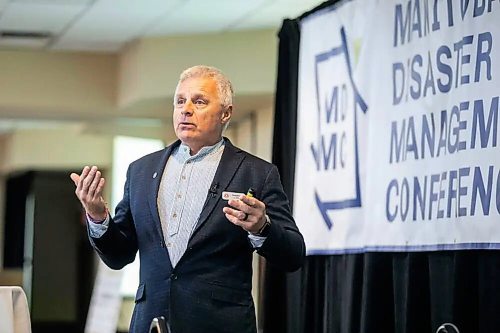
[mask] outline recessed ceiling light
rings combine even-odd
[[[15,48],[21,47],[24,48],[33,48],[37,49],[44,48],[48,44],[52,37],[51,33],[47,32],[33,31],[21,31],[5,30],[0,32],[0,47]]]

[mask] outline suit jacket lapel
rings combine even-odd
[[[153,166],[152,175],[151,189],[149,192],[148,201],[152,216],[153,216],[156,228],[159,233],[164,245],[165,241],[163,234],[159,215],[158,204],[157,199],[161,180],[169,157],[173,151],[180,143],[180,141],[176,141],[176,142],[165,148],[165,151],[157,165]]]
[[[222,194],[222,191],[226,190],[227,188],[241,164],[244,158],[244,155],[241,150],[232,145],[228,138],[224,138],[225,142],[225,147],[211,186],[211,189],[208,194],[202,211],[198,219],[197,224],[191,236],[191,240],[194,235],[206,221],[214,209],[221,198]]]

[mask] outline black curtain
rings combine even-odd
[[[500,332],[500,251],[475,250],[471,251],[456,251],[401,253],[372,253],[323,256],[308,256],[305,264],[297,273],[285,274],[275,269],[270,265],[265,266],[262,320],[263,333],[335,332],[350,333],[367,333],[376,332],[413,333],[434,332],[444,323],[454,323],[461,332]],[[300,35],[299,20],[320,8],[333,5],[336,1],[327,1],[319,7],[295,20],[285,20],[279,33],[279,51],[273,150],[273,163],[278,166],[286,193],[293,204],[293,194],[296,142],[298,67]]]

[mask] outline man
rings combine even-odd
[[[196,66],[186,70],[181,74],[174,98],[173,124],[178,141],[162,150],[143,157],[129,165],[123,199],[117,206],[112,219],[101,196],[105,181],[97,167],[85,167],[80,175],[72,174],[71,178],[76,184],[76,194],[87,212],[90,241],[103,261],[112,269],[120,269],[134,260],[137,250],[140,256],[140,280],[130,333],[146,333],[154,316],[165,316],[173,333],[256,332],[255,313],[251,292],[252,272],[252,252],[255,250],[273,265],[289,271],[297,270],[303,262],[305,251],[304,241],[294,222],[275,166],[235,147],[222,134],[232,115],[232,87],[230,82],[216,67]],[[254,191],[245,195],[250,188]]]

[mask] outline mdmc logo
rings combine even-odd
[[[360,95],[353,81],[351,64],[347,47],[345,32],[343,26],[340,30],[341,45],[328,51],[315,56],[315,67],[317,114],[317,140],[309,145],[316,167],[320,182],[315,185],[314,189],[315,201],[325,223],[330,230],[334,226],[328,214],[329,211],[354,207],[361,207],[361,200],[358,158],[358,139],[357,112],[359,108],[365,114],[368,107]]]

